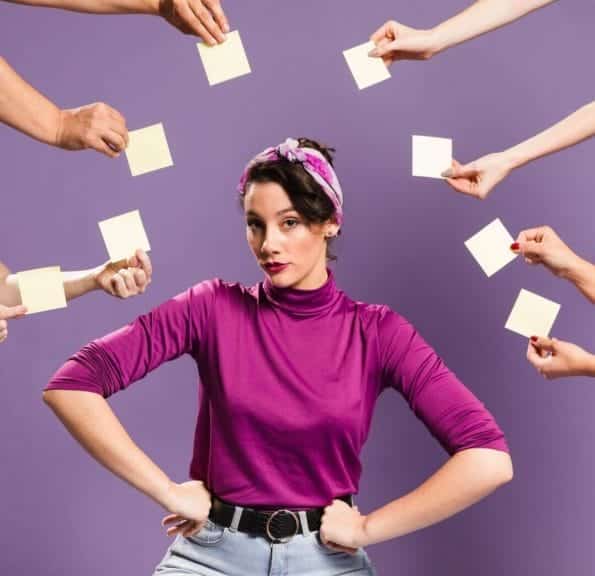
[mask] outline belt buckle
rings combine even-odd
[[[298,533],[299,529],[299,520],[297,515],[293,511],[285,509],[274,511],[271,515],[267,520],[265,529],[267,537],[274,543],[286,543],[294,537]],[[271,531],[271,524],[273,520],[277,515],[286,515],[290,516],[293,520],[295,524],[295,529],[294,533],[288,536],[281,538],[273,535]]]

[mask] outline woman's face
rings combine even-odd
[[[244,200],[247,239],[258,263],[275,286],[303,289],[315,289],[323,285],[327,278],[326,265],[327,235],[335,235],[338,229],[337,225],[331,222],[320,224],[308,224],[294,208],[287,193],[279,184],[271,182],[255,182],[248,185]]]

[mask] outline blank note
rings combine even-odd
[[[240,35],[238,31],[233,31],[226,35],[226,40],[221,44],[210,46],[202,42],[197,44],[199,54],[201,58],[207,77],[208,81],[211,86],[251,73],[251,69]]]
[[[368,53],[377,46],[371,41],[344,51],[343,54],[357,85],[360,90],[364,89],[390,78],[391,76],[390,72],[382,59],[368,56]]]
[[[547,337],[554,323],[560,309],[560,305],[552,301],[527,290],[521,289],[506,323],[505,327],[510,330],[528,338],[534,335]]]
[[[448,138],[431,137],[427,136],[412,135],[412,174],[419,177],[442,178],[441,173],[451,167],[452,161],[452,140]]]
[[[102,235],[111,261],[115,262],[126,259],[134,255],[136,250],[140,249],[146,251],[150,251],[150,245],[143,224],[139,210],[136,210],[99,222],[99,227]]]
[[[55,266],[24,271],[17,274],[17,279],[22,302],[27,308],[27,314],[37,313],[57,309],[65,308],[67,305],[62,274],[59,266]]]

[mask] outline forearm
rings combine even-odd
[[[455,454],[434,474],[415,490],[404,496],[393,501],[368,515],[365,522],[366,544],[371,544],[402,536],[437,523],[454,515],[482,499],[503,484],[512,479],[512,462],[507,453],[489,449],[470,449]]]
[[[81,296],[98,288],[94,270],[86,270],[88,271],[67,272],[63,272],[64,286],[65,294],[68,301]],[[15,273],[4,278],[3,282],[0,278],[0,304],[6,306],[16,306],[22,304],[18,283],[18,277]]]
[[[574,264],[564,276],[578,288],[580,292],[588,298],[590,302],[595,303],[595,265],[577,256]]]
[[[40,141],[53,145],[57,143],[61,117],[61,110],[18,75],[4,59],[0,57],[0,121]]]
[[[462,12],[436,26],[432,31],[436,46],[436,52],[439,52],[485,33],[503,26],[535,10],[553,2],[555,0],[478,0]]]
[[[104,398],[91,392],[64,390],[49,390],[44,392],[44,399],[71,434],[91,456],[110,471],[164,507],[171,482],[167,476],[132,440]]]
[[[159,13],[159,0],[6,0],[12,3],[35,6],[56,8],[73,11],[80,12],[102,14],[119,14],[132,13],[155,14]]]
[[[595,135],[595,100],[573,113],[556,124],[538,134],[503,152],[511,167],[516,168],[536,159],[576,144]]]

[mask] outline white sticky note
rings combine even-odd
[[[238,31],[234,31],[227,34],[225,42],[213,46],[209,46],[201,42],[197,44],[199,54],[201,58],[207,77],[208,81],[211,86],[245,75],[251,73],[251,69],[240,35]]]
[[[376,47],[375,43],[371,41],[346,50],[342,52],[358,87],[361,90],[391,78],[391,74],[382,58],[371,57],[367,54]]]
[[[22,302],[27,308],[27,314],[43,312],[67,307],[62,274],[59,266],[55,266],[24,271],[17,274],[17,279]]]
[[[560,309],[560,305],[552,301],[527,290],[521,289],[516,301],[506,323],[505,327],[510,330],[528,338],[532,336],[548,336]]]
[[[125,151],[132,176],[136,176],[164,168],[172,166],[173,163],[162,122],[147,127],[129,132],[129,143]]]
[[[451,167],[452,159],[452,139],[416,135],[412,135],[412,172],[413,176],[436,178],[443,178],[440,174]]]
[[[150,250],[150,246],[142,221],[139,210],[136,210],[99,222],[99,227],[102,235],[111,261],[116,262],[133,256],[138,249],[144,250],[145,252]]]
[[[499,218],[497,218],[466,241],[465,245],[487,276],[490,277],[516,258],[516,254],[509,249],[514,240]]]

